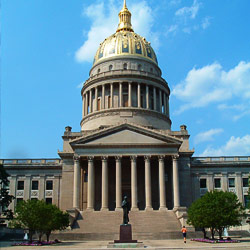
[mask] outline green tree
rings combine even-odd
[[[6,220],[12,219],[13,218],[13,214],[12,210],[8,209],[8,207],[14,198],[14,196],[10,195],[9,194],[9,188],[8,190],[9,182],[8,178],[9,176],[8,174],[3,167],[3,165],[0,165],[0,217],[5,217],[5,219],[1,220],[0,219],[0,223],[2,223]]]
[[[48,241],[50,235],[52,231],[65,229],[69,224],[69,217],[68,213],[62,212],[57,206],[50,204],[46,204],[46,202],[42,200],[29,200],[21,202],[17,205],[14,218],[16,218],[12,222],[11,226],[18,228],[29,229],[29,241],[32,242],[33,234],[38,231],[39,235],[39,240],[41,240],[43,234],[46,234]]]
[[[67,228],[69,224],[69,214],[60,210],[57,206],[50,204],[46,204],[45,209],[42,211],[44,214],[45,215],[40,217],[42,218],[41,226],[39,229],[40,235],[46,234],[47,240],[48,242],[52,231],[57,230],[62,230]]]
[[[218,233],[220,238],[222,238],[222,234],[225,228],[232,226],[236,226],[241,225],[242,218],[245,216],[244,208],[237,198],[236,194],[231,192],[215,191],[211,191],[213,192],[208,192],[203,196],[192,203],[192,204],[188,210],[188,219],[187,223],[197,228],[202,228],[204,233],[204,237],[206,236],[205,231],[206,227],[210,229],[212,238],[213,240],[216,230]]]

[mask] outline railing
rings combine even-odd
[[[49,159],[0,159],[0,164],[59,164],[63,161],[61,159],[57,158],[51,158]]]
[[[201,162],[203,163],[208,162],[245,162],[243,161],[247,162],[250,162],[250,156],[232,156],[234,157],[229,156],[227,157],[192,157],[192,162],[196,163]]]
[[[86,85],[91,81],[99,78],[112,76],[121,75],[133,74],[134,75],[150,77],[150,76],[160,78],[162,81],[163,79],[161,77],[154,73],[143,71],[134,70],[130,69],[131,70],[114,70],[105,72],[97,73],[96,75],[90,76],[90,78],[89,79],[85,81],[84,85]]]

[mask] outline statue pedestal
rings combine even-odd
[[[131,224],[126,224],[128,225],[120,225],[120,240],[114,240],[114,243],[137,243],[137,240],[132,240],[132,228]]]

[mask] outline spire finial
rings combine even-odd
[[[126,0],[124,0],[123,9],[127,9],[126,2]]]
[[[120,21],[118,27],[117,32],[122,31],[132,31],[133,33],[133,30],[131,22],[131,14],[126,5],[126,0],[124,0],[123,7],[119,14],[119,17]]]

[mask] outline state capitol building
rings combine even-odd
[[[59,159],[1,159],[0,162],[10,175],[10,193],[16,197],[11,206],[12,210],[20,200],[35,199],[44,199],[46,202],[56,204],[60,209],[69,211],[73,221],[71,235],[75,233],[109,239],[116,238],[119,232],[119,226],[122,221],[121,201],[126,194],[131,205],[130,222],[133,226],[133,232],[140,238],[158,238],[165,237],[167,233],[180,231],[181,225],[186,225],[187,209],[191,203],[208,191],[215,190],[230,191],[236,193],[240,201],[244,204],[248,193],[248,180],[250,169],[250,157],[192,157],[194,151],[189,148],[189,134],[186,125],[181,125],[179,131],[172,131],[169,110],[169,101],[170,91],[167,81],[161,77],[162,73],[157,61],[157,57],[149,41],[134,32],[131,22],[131,14],[124,0],[124,5],[119,14],[119,24],[116,32],[104,40],[97,49],[89,76],[81,89],[82,105],[81,131],[73,132],[71,127],[67,126],[63,135],[63,149],[58,152]]]

